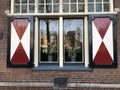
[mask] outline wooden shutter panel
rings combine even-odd
[[[116,38],[116,32],[115,28],[116,22],[115,24],[116,19],[116,15],[90,15],[89,18],[89,42],[90,40],[89,44],[90,48],[89,46],[90,55],[89,53],[90,57],[90,67],[99,67],[97,68],[103,67],[101,68],[117,67],[117,55]]]
[[[8,52],[8,57],[7,66],[10,67],[32,67],[33,65],[33,17],[28,17],[24,16],[26,17],[12,17],[11,20],[10,27],[11,25],[9,33],[10,35],[10,37],[8,41],[9,41]]]

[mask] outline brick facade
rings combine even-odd
[[[41,82],[53,83],[54,77],[57,76],[67,76],[68,78],[68,82],[71,83],[101,83],[116,84],[120,83],[120,51],[119,53],[120,49],[120,24],[119,26],[120,20],[120,12],[118,12],[117,17],[117,22],[116,20],[117,28],[116,26],[117,32],[117,51],[118,63],[118,67],[115,69],[107,69],[105,68],[93,69],[89,71],[35,71],[30,68],[7,68],[6,63],[7,65],[7,42],[9,30],[9,19],[7,15],[5,14],[5,10],[10,10],[10,0],[1,0],[0,3],[0,36],[1,34],[0,43],[0,78],[0,82]],[[50,90],[50,88],[42,88],[41,86],[41,89],[37,87],[31,87],[33,88],[25,87],[20,87],[17,89],[17,87],[9,87],[9,90],[34,90]],[[120,8],[120,0],[114,0],[115,6],[113,7],[117,8]],[[69,90],[76,90],[82,89],[80,90],[85,90],[89,89],[90,90],[94,90],[91,88],[69,88]],[[5,90],[8,88],[6,87],[0,87],[0,90]],[[102,89],[105,90],[114,90],[112,89]],[[99,90],[99,88],[94,88],[95,90]],[[118,89],[113,89],[116,90],[120,90]],[[51,89],[53,89],[52,87]]]

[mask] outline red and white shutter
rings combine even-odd
[[[25,17],[27,18],[23,17],[25,18],[19,17],[16,17],[12,18],[11,24],[10,39],[10,44],[9,48],[10,48],[8,53],[9,55],[8,61],[8,65],[9,67],[12,66],[20,66],[18,67],[25,66],[31,66],[33,65],[32,56],[31,57],[32,53],[31,50],[33,47],[31,46],[33,46],[31,42],[33,40],[32,36],[33,36],[31,32],[34,32],[32,31],[33,29],[33,18],[29,18]]]
[[[96,15],[92,16],[90,16],[89,19],[90,29],[89,27],[90,31],[90,35],[91,33],[90,37],[91,41],[90,39],[90,65],[92,67],[116,67],[117,65],[116,46],[115,26],[115,19],[116,15],[104,15],[102,16]]]

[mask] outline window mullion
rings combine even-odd
[[[59,20],[59,25],[60,23],[59,28],[59,66],[62,67],[63,67],[63,59],[64,61],[63,56],[63,17],[60,17]]]
[[[87,13],[88,13],[88,1],[86,0],[84,2],[84,12]]]
[[[11,0],[11,14],[15,13],[14,12],[14,0]]]
[[[114,8],[113,3],[114,3],[113,0],[111,0],[109,1],[110,5],[110,12],[113,12],[113,6]]]
[[[38,17],[35,17],[35,32],[34,39],[35,37],[34,44],[34,64],[36,68],[39,64],[38,55],[38,31],[39,23],[38,25],[39,21],[38,23]]]

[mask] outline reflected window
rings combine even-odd
[[[44,19],[42,20],[41,18],[40,23],[40,40],[39,38],[40,42],[40,46],[39,44],[40,48],[40,51],[39,49],[40,55],[40,62],[45,62],[49,63],[47,62],[53,63],[54,62],[58,62],[58,20],[56,19]]]
[[[83,60],[82,56],[83,52],[82,54],[83,50],[83,19],[64,19],[64,55],[65,61],[64,61],[65,63],[70,62],[82,62]]]

